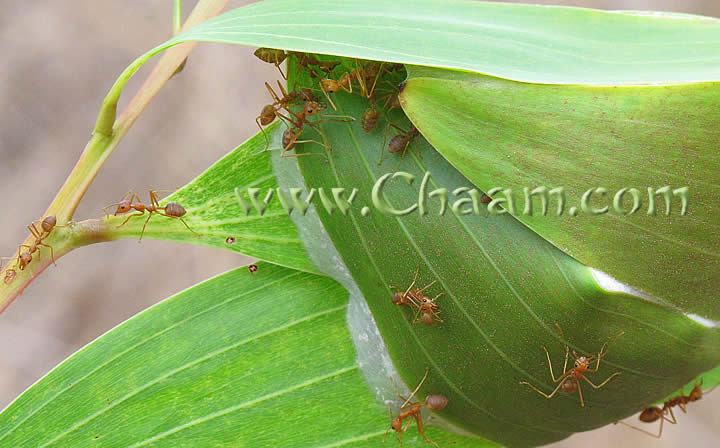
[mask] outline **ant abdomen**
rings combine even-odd
[[[380,112],[371,107],[367,109],[363,115],[362,120],[362,127],[365,132],[368,133],[370,132],[376,127],[380,117]]]
[[[427,408],[434,411],[438,411],[443,409],[447,406],[448,402],[448,398],[443,395],[433,394],[426,397],[425,403]]]
[[[662,415],[662,410],[658,407],[655,406],[644,409],[639,416],[639,420],[646,423],[652,423],[658,420]]]
[[[169,202],[165,208],[165,213],[170,216],[179,218],[183,216],[187,213],[184,207],[177,203],[173,202]]]
[[[283,50],[274,49],[268,48],[259,48],[253,53],[257,58],[264,62],[272,64],[280,64],[285,61],[287,57],[287,53]]]
[[[428,312],[424,313],[423,313],[421,317],[421,320],[425,325],[430,326],[433,324],[434,320],[432,314]]]
[[[575,378],[571,377],[563,381],[562,386],[561,388],[564,393],[571,394],[576,393],[578,389],[578,384]]]
[[[293,149],[295,145],[295,141],[296,141],[298,137],[298,133],[292,128],[287,128],[283,133],[282,141],[283,147],[286,151]]]
[[[42,228],[44,232],[49,233],[54,229],[57,223],[57,221],[56,217],[51,215],[52,216],[48,216],[42,220],[41,224],[41,228]]]

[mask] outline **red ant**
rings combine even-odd
[[[641,422],[648,423],[653,423],[660,420],[659,430],[656,435],[645,430],[623,422],[620,423],[631,428],[649,435],[653,437],[660,438],[662,434],[664,422],[667,421],[672,424],[676,424],[677,421],[672,409],[673,407],[677,406],[685,413],[687,413],[687,405],[692,402],[695,402],[703,398],[704,394],[701,387],[702,383],[696,384],[692,390],[688,395],[681,394],[664,402],[662,408],[658,406],[653,406],[645,408],[638,417]],[[715,388],[714,387],[704,395],[711,393]]]
[[[391,123],[390,125],[402,132],[392,138],[387,146],[388,152],[395,154],[400,153],[403,157],[412,140],[418,136],[419,132],[415,126],[413,126],[407,131]],[[382,151],[382,147],[380,147],[380,157],[377,165],[381,165],[383,161],[384,152]]]
[[[38,229],[34,221],[27,227],[35,241],[30,245],[21,244],[18,249],[18,254],[16,258],[16,265],[20,270],[24,270],[33,260],[33,254],[39,251],[41,247],[49,248],[53,264],[55,264],[53,247],[43,242],[47,238],[57,225],[57,220],[55,216],[50,215],[41,220],[40,225],[41,230]],[[4,283],[9,284],[16,278],[17,272],[13,269],[8,269],[5,274]],[[0,259],[1,264],[2,259]]]
[[[599,389],[603,387],[611,380],[620,374],[620,372],[614,373],[599,385],[595,384],[584,375],[588,373],[598,372],[602,358],[606,355],[606,349],[607,343],[605,343],[597,355],[585,356],[578,356],[576,352],[572,350],[572,356],[574,360],[574,366],[569,369],[567,368],[568,360],[570,356],[570,349],[566,345],[566,351],[563,372],[559,377],[555,377],[553,368],[549,353],[546,347],[543,348],[546,354],[550,372],[554,383],[558,384],[556,388],[549,394],[547,394],[529,382],[521,381],[520,384],[527,385],[547,399],[553,398],[561,391],[567,393],[578,393],[581,407],[585,406],[580,380],[584,380],[595,389]],[[597,363],[594,368],[590,367],[593,361]]]
[[[311,55],[306,53],[292,52],[291,53],[296,56],[298,65],[307,69],[311,77],[317,77],[321,75],[313,68],[316,67],[326,73],[332,72],[341,63],[338,61],[322,61]]]
[[[432,299],[423,292],[436,283],[436,280],[422,288],[415,287],[419,272],[419,266],[415,274],[413,281],[404,293],[396,292],[392,295],[392,300],[395,305],[402,306],[412,306],[416,308],[416,311],[413,323],[421,320],[424,324],[429,326],[433,324],[434,320],[443,322],[439,317],[439,306],[434,302],[443,294],[441,293]]]
[[[380,118],[380,112],[371,105],[364,113],[362,117],[362,127],[364,132],[368,133],[375,129],[377,125]]]
[[[362,65],[356,61],[356,69],[350,72],[345,72],[339,80],[329,79],[321,79],[320,84],[321,90],[334,110],[338,110],[336,106],[329,95],[329,93],[335,93],[339,91],[344,91],[348,93],[353,93],[353,77],[357,80],[361,90],[361,95],[369,99],[373,98],[377,82],[383,71],[384,62],[379,64],[373,63]],[[372,86],[368,89],[368,81],[374,78]]]
[[[266,142],[266,146],[270,144],[263,128],[263,127],[269,125],[278,117],[283,115],[278,112],[282,109],[288,110],[290,104],[300,101],[314,101],[314,97],[310,89],[304,89],[288,93],[279,81],[277,82],[281,95],[280,97],[266,81],[265,86],[273,99],[273,103],[264,106],[260,114],[256,119],[256,123],[265,136]]]
[[[388,151],[391,153],[404,153],[411,142],[415,137],[419,135],[419,132],[416,127],[412,126],[407,132],[397,126],[390,124],[403,133],[399,134],[392,138],[388,146]]]
[[[392,418],[391,425],[391,430],[395,431],[400,441],[402,441],[402,436],[409,425],[403,426],[404,419],[413,418],[416,422],[419,433],[425,442],[437,445],[429,439],[425,433],[424,425],[421,413],[422,409],[426,408],[431,411],[439,411],[444,409],[448,403],[448,399],[444,395],[434,394],[428,395],[424,401],[420,402],[409,402],[418,391],[427,379],[429,371],[428,368],[422,380],[408,398],[400,397],[404,402],[400,407],[400,412],[396,417]]]
[[[299,140],[307,125],[316,130],[323,138],[323,140],[327,140],[324,135],[317,122],[310,122],[309,117],[319,114],[323,107],[321,104],[314,101],[306,101],[302,111],[297,113],[290,111],[292,118],[279,113],[277,115],[288,123],[288,127],[284,132],[282,138],[283,152],[283,156],[295,148],[298,143],[315,143],[329,150],[329,146],[325,143],[314,140]],[[336,119],[340,121],[350,121],[355,119],[353,117],[345,116],[332,116],[326,115],[325,118]]]
[[[27,227],[31,234],[36,240],[30,245],[20,245],[17,260],[17,264],[20,270],[24,270],[33,259],[33,254],[39,251],[41,247],[49,248],[53,264],[55,264],[54,254],[52,246],[45,244],[44,241],[56,226],[57,221],[55,216],[48,216],[42,220],[40,225],[42,232],[37,228],[34,222]],[[22,251],[23,248],[27,250]]]
[[[353,93],[352,84],[352,77],[351,73],[344,73],[339,80],[327,79],[322,79],[320,82],[320,86],[321,90],[334,110],[338,110],[328,93],[335,93],[339,91],[344,91],[348,93]]]
[[[146,211],[149,214],[142,228],[139,241],[141,242],[147,225],[152,216],[157,213],[162,216],[180,220],[185,226],[189,230],[194,233],[197,233],[188,226],[183,217],[187,213],[184,207],[178,203],[174,202],[170,202],[164,207],[160,206],[157,192],[151,190],[149,193],[151,203],[149,206],[142,203],[138,195],[133,192],[129,192],[122,201],[104,208],[104,210],[113,206],[117,206],[114,216],[121,214],[125,214],[133,210],[139,212],[128,216],[118,228],[124,226],[132,218],[138,216],[144,216]]]

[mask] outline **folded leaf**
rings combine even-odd
[[[482,76],[419,68],[411,70],[410,78],[400,98],[407,115],[446,159],[485,192],[497,187],[512,190],[516,201],[515,216],[543,237],[581,262],[690,313],[720,322],[720,304],[717,294],[720,277],[720,205],[717,200],[720,195],[720,91],[714,83],[677,86],[625,87],[557,86],[518,83]],[[535,213],[526,214],[523,188],[531,189],[564,187],[567,204],[562,216],[556,216],[557,199],[554,195],[548,216],[542,216],[537,195],[534,199]],[[613,205],[621,190],[636,188],[638,210],[633,215],[633,191],[625,191],[620,209]],[[595,191],[587,202],[589,209],[582,209],[585,193],[600,186],[608,191],[605,196]],[[683,200],[678,190],[685,188],[688,192],[687,215],[682,216]],[[670,204],[669,216],[664,195],[655,193],[666,186]],[[598,216],[592,212],[609,206],[609,212]],[[655,213],[651,214],[651,198],[655,203]],[[501,192],[496,197],[508,196]]]
[[[333,149],[328,152],[316,144],[304,144],[300,151],[323,155],[297,158],[308,188],[355,187],[359,190],[347,217],[336,210],[330,215],[318,200],[315,205],[325,228],[367,301],[397,368],[408,385],[417,384],[428,368],[430,373],[423,391],[434,390],[450,398],[442,416],[466,430],[511,446],[534,446],[560,440],[574,432],[588,430],[620,420],[671,393],[720,361],[720,331],[692,320],[676,310],[624,293],[607,292],[599,287],[589,269],[563,253],[510,216],[490,216],[486,212],[459,217],[449,210],[460,199],[470,200],[467,190],[455,193],[457,188],[475,188],[418,136],[403,155],[385,153],[389,139],[400,131],[387,128],[387,121],[368,135],[358,121],[348,124],[326,122],[322,127]],[[563,394],[549,401],[519,382],[527,381],[549,393],[554,388],[543,347],[547,347],[558,375],[566,346],[583,354],[597,354],[606,342],[608,352],[598,373],[589,375],[597,384],[617,372],[621,374],[598,391],[584,384],[586,407],[581,409],[577,395]],[[417,274],[417,287],[426,287],[427,296],[438,297],[439,315],[432,327],[421,324],[412,309],[394,305],[391,299],[394,291],[405,291]],[[372,190],[383,175],[400,171],[415,176],[412,185],[405,177],[391,179],[378,195],[397,210],[418,204],[420,185],[426,171],[431,175],[424,193],[428,214],[420,217],[418,210],[404,217],[388,216],[372,204]],[[359,118],[369,105],[355,95],[335,94],[338,113]],[[426,196],[447,187],[448,209],[444,216],[438,216],[442,193]],[[389,121],[406,130],[410,126],[400,115],[390,114]],[[460,210],[473,210],[469,202],[458,204]],[[294,159],[283,158],[277,164],[294,163]]]

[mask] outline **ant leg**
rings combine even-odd
[[[554,372],[554,371],[548,349],[544,346],[543,347],[544,352],[545,350],[547,360],[549,367],[550,372],[554,383],[556,383],[562,379],[564,379],[565,373],[565,368],[563,374],[563,375],[558,378],[555,377]],[[567,356],[566,358],[566,364],[567,362]]]
[[[584,376],[581,377],[588,383],[595,389],[599,389],[603,387],[611,380],[615,377],[621,374],[621,372],[616,372],[609,377],[604,381],[598,385],[595,385],[591,380]]]
[[[413,280],[410,286],[409,286],[404,294],[406,295],[412,288],[415,285],[419,275],[419,265],[418,265],[415,272]]]
[[[367,88],[364,77],[364,72],[360,67],[359,63],[356,59],[356,69],[354,73],[357,79],[358,83],[360,87],[362,96],[367,97]]]
[[[349,123],[350,122],[356,121],[355,117],[343,115],[322,115],[322,121],[332,121]]]
[[[381,62],[377,73],[369,93],[368,98],[369,99],[373,97],[377,83],[383,70],[384,62]]]
[[[281,99],[279,98],[277,94],[270,85],[269,83],[265,82],[265,86],[274,102],[274,104],[278,104],[282,103]]]
[[[140,216],[144,216],[144,212],[141,213],[137,213],[129,215],[122,224],[121,224],[115,227],[118,228],[119,228],[127,224],[128,221],[133,217]]]
[[[418,322],[419,321],[418,317],[420,314],[420,310],[419,306],[416,310],[415,314],[413,318],[413,324]]]
[[[418,413],[419,414],[414,414],[413,416],[416,422],[418,430],[418,432],[422,437],[425,442],[426,443],[431,444],[435,446],[439,446],[437,444],[430,439],[429,439],[425,433],[424,425],[422,420],[422,416]]]
[[[607,343],[605,343],[601,349],[601,350],[597,355],[597,361],[596,365],[594,369],[588,369],[589,372],[597,372],[599,369],[602,358],[605,356]]]
[[[380,152],[380,156],[377,165],[380,166],[382,165],[385,153],[384,149],[387,147],[387,137],[389,126],[386,126],[383,134],[384,140],[383,138],[383,143],[379,148]],[[388,123],[389,125],[389,121],[388,119]]]
[[[625,426],[655,438],[660,438],[662,431],[663,423],[664,419],[660,419],[660,428],[658,433],[652,433],[646,430],[633,425],[622,421],[618,422],[619,423]]]
[[[54,252],[53,247],[44,243],[38,243],[38,246],[40,246],[46,247],[50,250],[51,258],[53,265],[57,266],[56,263],[54,256]]]
[[[260,116],[258,116],[255,121],[264,137],[266,144],[265,151],[269,147],[270,143],[269,138],[266,131],[265,130],[262,126],[260,122]]]
[[[36,224],[32,223],[26,227],[30,231],[31,235],[37,239],[40,239],[42,235],[35,225]]]
[[[191,228],[182,217],[172,216],[166,214],[161,212],[157,212],[162,216],[164,216],[169,218],[176,219],[183,223],[187,229],[191,231],[192,233],[199,234]]]
[[[563,374],[565,374],[568,370],[567,371],[567,366],[569,358],[569,348],[570,347],[566,346],[566,351],[563,369]]]
[[[142,239],[143,239],[144,233],[149,222],[153,215],[153,213],[149,213],[148,217],[145,222],[142,228],[139,241],[137,242],[140,243],[141,243]]]
[[[538,393],[545,397],[546,399],[550,399],[554,397],[559,391],[562,386],[563,383],[561,381],[558,385],[550,394],[547,394],[532,384],[526,381],[522,381],[518,384],[525,385],[526,385],[530,387]]]
[[[338,110],[337,107],[326,90],[322,87],[322,84],[320,84],[321,88],[320,89],[323,93],[326,98],[333,109],[333,110],[337,111]]]
[[[434,285],[437,281],[438,280],[435,280],[418,291],[421,293],[423,292],[430,287]]]
[[[585,408],[585,404],[582,389],[581,385],[579,381],[576,381],[578,387],[578,391],[581,407]]]
[[[276,67],[280,73],[283,78],[283,79],[288,80],[288,78],[286,74],[283,71],[281,67],[281,63],[277,63],[279,64],[275,64]]]
[[[276,82],[280,91],[283,96],[283,98],[287,98],[289,95],[287,91],[279,80],[276,80]]]
[[[330,147],[324,143],[311,139],[307,139],[309,140],[295,140],[294,143],[297,144],[313,143],[323,147],[324,148],[329,151]],[[312,155],[310,154],[302,154],[305,155]],[[295,156],[300,156],[299,154]]]

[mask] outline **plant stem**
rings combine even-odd
[[[173,11],[173,35],[176,35],[180,33],[182,28],[182,12],[183,0],[174,0]]]
[[[92,136],[75,166],[43,216],[55,215],[60,226],[44,241],[53,247],[56,260],[76,247],[94,242],[103,241],[102,234],[97,228],[69,225],[77,207],[108,157],[117,146],[149,103],[173,75],[194,48],[195,44],[185,44],[174,46],[180,42],[171,40],[136,59],[118,78],[103,101]],[[47,250],[33,254],[33,262],[24,270],[18,269],[17,263],[12,261],[0,272],[0,313],[45,269],[52,263]],[[165,53],[120,117],[116,119],[118,101],[128,81],[147,60],[172,46]],[[193,26],[221,12],[229,0],[200,0],[189,17],[183,29]],[[34,241],[34,237],[28,237],[23,244],[31,245]],[[14,273],[11,282],[5,282]],[[17,257],[17,250],[13,258]]]

